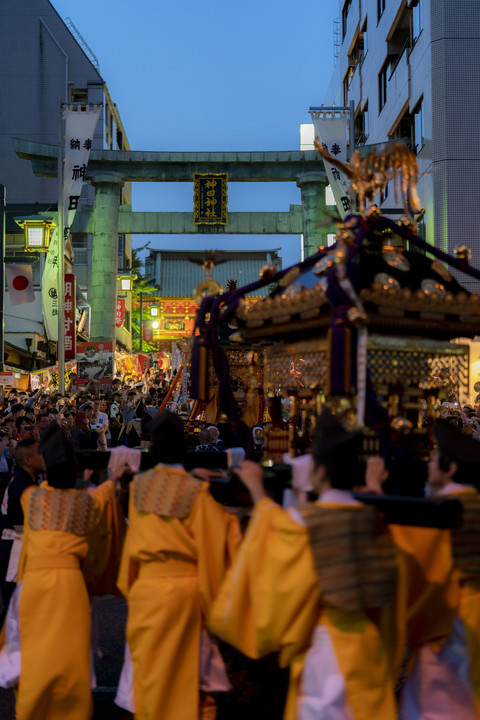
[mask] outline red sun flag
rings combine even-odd
[[[31,265],[10,265],[6,264],[5,268],[7,283],[9,292],[8,294],[11,306],[35,302],[35,297],[33,287],[33,274]]]

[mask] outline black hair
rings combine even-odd
[[[75,488],[77,480],[77,464],[75,456],[71,460],[47,466],[47,479],[48,485],[60,489],[70,489]]]
[[[28,418],[27,420],[26,416],[20,416],[15,419],[15,423],[17,430],[19,430],[21,426],[22,423],[29,423]]]
[[[182,464],[188,448],[187,441],[184,432],[183,422],[179,417],[165,410],[160,419],[152,424],[150,453],[156,463],[175,464]]]
[[[12,414],[21,410],[22,410],[26,409],[24,407],[21,403],[15,403],[11,408],[11,412]]]
[[[478,474],[479,466],[478,462],[457,459],[451,457],[447,454],[439,451],[438,460],[438,467],[443,472],[449,472],[452,462],[456,463],[457,468],[452,478],[452,480],[461,484],[467,484],[475,486],[478,489],[480,481]]]
[[[354,486],[359,484],[359,469],[358,454],[361,446],[362,436],[360,432],[335,442],[327,439],[317,438],[312,447],[311,452],[313,459],[315,468],[321,466],[325,466],[327,478],[332,488],[342,490],[351,490]]]
[[[21,441],[16,445],[15,452],[15,461],[20,467],[24,467],[24,459],[27,451],[37,444],[37,440],[32,438],[28,438]]]

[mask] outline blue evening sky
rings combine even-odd
[[[322,104],[333,68],[333,20],[338,14],[338,0],[155,0],[50,0],[61,17],[71,19],[99,60],[101,73],[118,108],[132,149],[167,151],[250,151],[299,149],[299,125],[310,121],[308,107]],[[245,249],[280,248],[285,267],[300,260],[300,238],[296,236],[210,236],[134,236],[134,247],[150,241],[151,247],[170,249]],[[294,183],[231,183],[229,187],[229,211],[288,211],[290,203],[300,203],[300,192]],[[192,211],[193,184],[137,183],[133,187],[133,211]]]

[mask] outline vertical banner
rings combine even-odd
[[[65,360],[71,360],[76,358],[76,310],[75,299],[76,295],[75,286],[75,274],[66,272],[64,284],[64,303],[63,307],[64,319],[64,342]]]
[[[50,249],[45,258],[45,265],[42,278],[42,297],[44,321],[48,338],[52,340],[58,340],[58,323],[59,301],[58,271],[59,255],[69,237],[69,229],[73,221],[80,197],[93,140],[94,133],[101,111],[101,106],[65,106],[63,113],[63,118],[65,122],[65,149],[63,169],[63,184],[62,189],[63,207],[65,215],[65,236],[60,244],[57,228],[52,234],[50,244]]]
[[[315,136],[325,150],[346,164],[347,160],[347,126],[349,122],[349,117],[346,111],[316,110],[310,112],[315,130]],[[325,170],[333,193],[338,211],[342,219],[352,212],[349,194],[349,182],[345,175],[324,158]]]
[[[125,299],[117,298],[116,309],[116,324],[115,322],[117,328],[121,327],[124,321],[125,315]]]

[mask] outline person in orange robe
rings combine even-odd
[[[480,497],[475,487],[480,477],[480,443],[464,434],[445,420],[438,420],[434,427],[438,447],[428,464],[427,496],[449,496],[458,498],[464,509],[462,527],[454,530],[441,530],[395,526],[391,528],[398,549],[405,579],[407,640],[412,650],[411,671],[406,680],[402,700],[403,717],[409,720],[449,720],[453,718],[472,720],[480,716],[480,534],[478,527],[480,512]]]
[[[356,466],[360,433],[347,433],[329,411],[324,411],[317,422],[317,438],[312,451],[314,463],[310,484],[319,492],[319,502],[284,510],[267,497],[263,488],[261,467],[249,461],[243,462],[237,473],[251,493],[255,506],[240,552],[228,574],[212,610],[209,625],[212,632],[250,657],[256,658],[279,651],[281,666],[290,668],[290,685],[285,714],[286,720],[374,720],[397,720],[394,696],[393,666],[395,646],[395,625],[393,614],[396,574],[396,554],[389,534],[381,525],[378,514],[355,500],[351,493],[358,470]]]
[[[211,606],[240,541],[239,521],[215,501],[208,492],[208,483],[195,480],[181,465],[186,449],[182,419],[166,410],[152,426],[152,453],[157,463],[154,468],[135,476],[130,487],[129,520],[118,581],[118,586],[128,602],[127,641],[133,668],[133,689],[135,717],[139,720],[155,720],[162,718],[176,720],[198,720],[200,703],[200,649],[202,630]]]
[[[89,720],[93,712],[90,684],[91,672],[90,639],[90,603],[82,568],[90,554],[98,555],[101,565],[105,567],[107,554],[111,559],[111,538],[105,527],[106,515],[115,524],[107,508],[115,508],[115,478],[111,479],[91,491],[75,490],[76,476],[76,463],[73,449],[56,423],[51,423],[42,437],[39,448],[44,456],[48,481],[26,490],[21,499],[25,519],[23,543],[19,566],[19,620],[21,661],[16,712],[17,720]],[[106,550],[102,547],[97,526],[100,522],[103,536],[108,541]],[[101,583],[97,572],[93,581]],[[96,564],[90,557],[89,563],[92,568]]]

